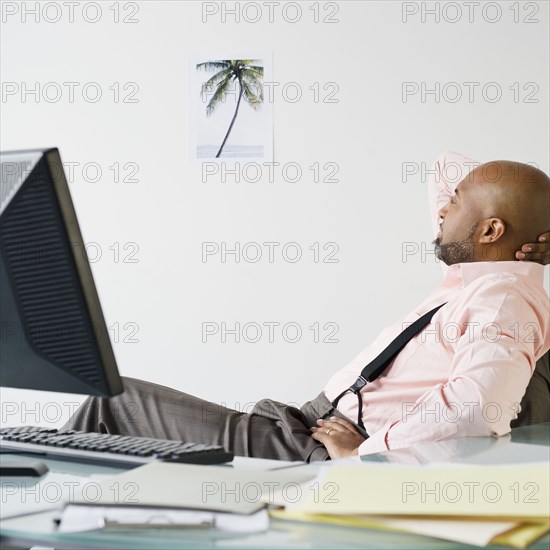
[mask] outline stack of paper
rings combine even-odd
[[[273,517],[291,520],[335,523],[335,524],[406,531],[481,546],[500,543],[520,548],[526,547],[550,529],[549,502],[550,474],[548,465],[465,466],[435,465],[419,467],[388,465],[371,463],[334,465],[323,468],[315,480],[301,485],[301,498],[290,501],[281,492],[275,495],[274,502],[285,508],[271,513]]]
[[[307,465],[265,471],[156,462],[98,481],[91,491],[82,490],[81,495],[65,508],[60,530],[81,530],[105,527],[187,527],[209,526],[240,532],[265,531],[268,527],[267,505],[273,508],[270,513],[275,518],[295,521],[326,522],[339,525],[411,532],[479,546],[500,543],[519,548],[525,547],[550,530],[550,472],[547,464],[523,464],[498,466],[442,464],[416,466],[378,463],[334,461],[321,465]]]
[[[277,470],[266,470],[236,469],[225,466],[203,466],[162,462],[154,462],[114,476],[107,477],[95,482],[84,484],[79,494],[65,508],[61,518],[60,531],[71,532],[103,528],[132,527],[192,527],[209,526],[239,532],[253,532],[266,530],[269,524],[265,499],[286,488],[292,483],[296,486],[305,480],[314,478],[319,468],[307,465]]]

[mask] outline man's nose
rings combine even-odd
[[[444,219],[446,215],[450,201],[449,201],[439,210],[438,214],[440,218]]]

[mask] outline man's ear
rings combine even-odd
[[[479,232],[478,242],[485,244],[490,244],[494,243],[500,239],[504,235],[506,228],[504,221],[498,218],[489,218],[482,223]]]

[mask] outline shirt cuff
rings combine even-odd
[[[358,451],[359,455],[371,454],[375,453],[388,451],[389,449],[387,445],[386,440],[387,435],[389,426],[385,426],[385,427],[379,430],[372,435],[359,446]]]

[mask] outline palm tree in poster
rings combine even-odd
[[[262,84],[263,72],[263,66],[256,64],[259,60],[243,60],[221,60],[204,62],[196,65],[197,69],[209,72],[216,71],[214,75],[201,86],[201,95],[213,93],[206,107],[206,113],[209,117],[215,110],[218,104],[225,101],[228,92],[232,90],[234,82],[238,83],[239,93],[235,111],[224,139],[216,155],[219,158],[227,141],[237,117],[241,100],[243,96],[252,108],[256,110],[260,107],[263,101],[263,88]]]

